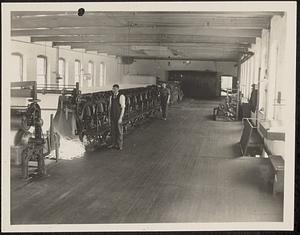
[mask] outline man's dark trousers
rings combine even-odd
[[[121,111],[121,106],[119,101],[120,97],[120,95],[119,93],[116,97],[112,96],[111,109],[111,128],[112,144],[120,148],[124,147],[123,146],[123,127],[121,122],[119,125],[118,121],[120,117]]]
[[[123,125],[118,123],[118,119],[114,119],[112,120],[111,121],[111,132],[112,140],[112,144],[121,148],[123,147]]]
[[[162,116],[164,118],[168,117],[167,116],[167,109],[168,105],[167,102],[167,98],[162,98],[161,102]]]

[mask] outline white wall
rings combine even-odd
[[[81,61],[84,71],[87,72],[88,68],[88,62],[93,60],[95,72],[95,85],[100,87],[100,65],[102,61],[105,65],[106,75],[106,84],[111,84],[120,82],[123,75],[123,69],[124,65],[118,64],[118,60],[116,58],[108,56],[101,56],[96,54],[90,53],[84,53],[77,51],[66,49],[61,48],[59,51],[59,56],[65,59],[67,67],[65,71],[68,71],[68,76],[67,80],[70,85],[75,85],[74,70],[74,63],[76,59]],[[24,79],[26,81],[36,81],[36,59],[38,55],[43,55],[47,57],[47,61],[48,65],[47,69],[47,80],[49,84],[56,84],[56,77],[57,67],[56,69],[57,52],[56,48],[52,48],[50,45],[46,46],[46,48],[44,44],[38,44],[23,42],[12,40],[11,43],[11,52],[14,53],[18,52],[23,55]],[[88,85],[88,81],[84,79],[82,90],[86,89]]]
[[[268,89],[269,91],[268,102],[269,106],[267,112],[267,118],[270,119],[280,120],[284,121],[282,114],[282,106],[276,105],[274,101],[276,98],[278,92],[281,92],[283,106],[287,94],[286,77],[288,73],[286,64],[289,63],[289,59],[286,55],[287,34],[286,33],[287,25],[286,18],[286,14],[282,17],[278,16],[274,16],[271,21],[270,40],[270,49],[275,46],[275,51],[277,48],[277,61],[274,61],[273,67],[270,66],[271,60],[271,50],[270,52],[269,69],[270,67],[269,76],[269,85]]]
[[[132,83],[138,84],[136,83],[143,84],[150,84],[148,85],[156,84],[156,76],[146,75],[124,75],[122,79],[122,84],[134,84]]]
[[[272,121],[275,124],[282,126],[283,131],[285,131],[285,117],[288,113],[288,110],[285,110],[285,106],[287,101],[287,83],[286,76],[290,73],[287,70],[289,60],[286,56],[286,47],[288,36],[286,32],[287,27],[286,14],[283,17],[279,16],[274,16],[271,21],[270,34],[269,54],[268,67],[268,73],[266,89],[267,89],[266,104],[266,109],[264,114],[263,119]],[[271,151],[272,153],[284,156],[285,141],[275,141],[265,140],[265,143]],[[278,92],[281,92],[282,99],[281,104],[277,104],[276,100]]]
[[[288,43],[292,41],[291,35],[286,32],[289,26],[287,23],[287,15],[285,14],[282,16],[277,15],[272,17],[271,22],[270,30],[263,30],[261,37],[256,39],[256,43],[251,46],[250,50],[256,53],[250,59],[241,66],[241,90],[246,97],[250,99],[251,88],[251,84],[255,83],[259,85],[259,102],[258,122],[271,121],[272,128],[276,128],[286,132],[286,122],[288,115],[291,111],[287,107],[288,103],[292,102],[292,96],[287,92],[291,79],[292,79],[290,65],[291,61],[288,56],[288,50],[287,52]],[[274,154],[285,156],[285,141],[273,141],[265,139],[265,144],[270,151]],[[278,104],[276,99],[278,92],[281,92],[281,104]],[[256,118],[256,115],[251,116]]]
[[[176,70],[196,70],[201,71],[208,70],[217,72],[221,75],[228,75],[237,76],[237,68],[233,66],[237,63],[233,62],[224,62],[202,61],[191,61],[191,64],[187,65],[182,62],[184,61],[175,60],[177,61],[170,61],[170,65],[168,65],[168,60],[137,60],[134,63],[126,67],[126,71],[130,74],[137,75],[147,75],[158,76],[162,80],[167,80],[167,75],[168,75],[167,71]]]
[[[215,71],[223,75],[229,75],[236,76],[237,70],[234,62],[224,62],[202,61],[192,61],[190,65],[186,65],[181,61],[171,61],[169,66],[167,60],[136,60],[132,65],[126,65],[120,64],[118,59],[112,56],[99,55],[92,53],[83,53],[80,51],[71,50],[66,48],[59,48],[59,57],[64,58],[67,66],[66,70],[68,85],[75,85],[74,70],[74,64],[75,60],[80,60],[84,71],[87,72],[88,68],[88,62],[93,60],[96,80],[94,88],[100,86],[100,65],[102,61],[105,65],[105,75],[106,73],[105,86],[122,82],[123,76],[132,75],[143,75],[159,77],[162,80],[167,80],[167,71],[172,70],[196,70],[201,71],[208,70]],[[47,80],[49,84],[55,84],[57,68],[56,69],[57,52],[56,48],[51,47],[49,43],[46,47],[44,43],[34,43],[18,41],[17,39],[11,41],[11,53],[20,53],[23,57],[23,65],[24,81],[36,80],[36,59],[38,55],[42,55],[46,56],[48,65]],[[91,90],[88,86],[88,80],[83,80],[82,90]]]

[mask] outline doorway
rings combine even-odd
[[[168,72],[168,81],[181,81],[181,87],[183,91],[185,97],[197,99],[213,99],[220,96],[220,78],[215,71],[191,71],[173,70]]]
[[[221,96],[225,96],[229,93],[227,92],[232,92],[233,86],[233,78],[232,76],[228,76],[224,75],[225,76],[221,76]]]

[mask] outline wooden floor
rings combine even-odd
[[[61,161],[49,169],[50,176],[27,184],[22,183],[16,176],[12,174],[11,195],[11,224],[28,224],[111,223],[147,223],[170,222],[222,222],[283,221],[283,201],[281,196],[273,196],[270,187],[267,183],[269,164],[266,159],[240,157],[238,143],[241,132],[241,122],[216,122],[211,119],[212,109],[217,103],[216,101],[206,101],[184,100],[183,102],[170,108],[168,121],[154,120],[136,129],[125,137],[125,146],[122,152],[115,150],[103,150],[69,161]]]

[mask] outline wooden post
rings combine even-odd
[[[256,125],[258,125],[258,118],[259,108],[259,104],[260,100],[259,102],[260,92],[260,81],[261,67],[259,67],[258,74],[258,81],[257,94],[257,98],[256,113]]]
[[[37,99],[37,85],[36,80],[32,86],[32,97],[35,102]]]
[[[240,72],[241,68],[240,69],[241,65],[239,62],[237,65],[237,101],[236,116],[236,120],[238,120],[239,116],[239,104],[240,102],[239,103],[240,97],[240,78],[241,70]]]
[[[58,81],[59,73],[59,47],[56,47],[56,73],[55,82],[57,86],[58,90],[59,88],[59,79]]]

